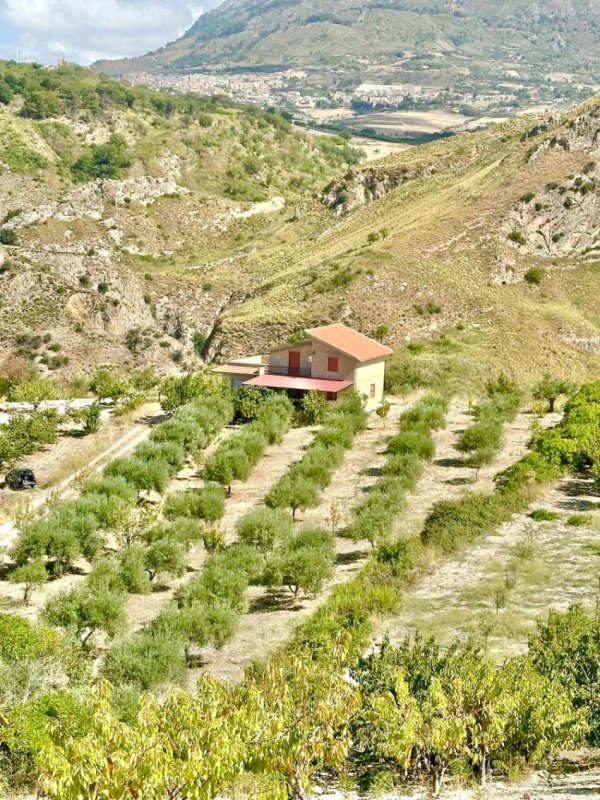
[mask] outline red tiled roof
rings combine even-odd
[[[390,348],[340,323],[306,330],[307,334],[312,338],[329,345],[335,349],[350,356],[360,362],[366,362],[390,356],[393,352]]]
[[[265,374],[254,377],[243,384],[249,386],[278,389],[294,389],[302,391],[309,391],[313,390],[321,392],[331,392],[336,393],[352,386],[353,381],[342,381],[295,377],[269,374]]]

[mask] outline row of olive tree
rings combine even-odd
[[[250,584],[288,585],[293,592],[317,590],[333,565],[333,546],[328,534],[315,531],[302,531],[294,537],[292,516],[281,509],[262,508],[249,513],[238,522],[238,542],[227,548],[223,547],[222,537],[216,536],[206,548],[213,551],[201,572],[180,588],[175,597],[145,629],[113,646],[105,659],[102,672],[114,683],[137,691],[184,680],[187,667],[194,657],[192,650],[210,645],[221,647],[235,632],[239,618],[247,609],[247,589]],[[279,442],[288,428],[292,411],[291,403],[281,396],[267,394],[260,398],[252,397],[252,422],[221,444],[207,461],[204,470],[205,477],[217,478],[216,465],[240,460],[240,453],[256,461],[268,443]],[[165,516],[174,518],[173,524],[180,524],[181,518],[215,520],[222,511],[224,491],[214,483],[199,491],[184,492],[171,496],[165,505]],[[276,548],[278,565],[267,556]],[[220,475],[223,485],[229,481],[229,473]],[[245,403],[247,413],[251,407]]]
[[[293,465],[288,472],[278,480],[265,499],[266,505],[271,508],[289,508],[295,520],[297,511],[317,506],[323,489],[327,487],[331,481],[333,472],[343,461],[344,451],[352,447],[355,435],[366,428],[367,418],[360,398],[356,392],[348,395],[330,410],[321,429],[317,434],[301,460]]]
[[[444,427],[448,404],[444,398],[429,394],[400,416],[400,432],[388,441],[387,459],[382,469],[382,475],[372,488],[367,497],[354,512],[354,519],[349,528],[349,535],[356,541],[369,541],[373,547],[390,544],[395,520],[405,505],[405,493],[413,490],[421,474],[423,461],[432,461],[435,453],[435,445],[431,432]]]
[[[218,447],[206,460],[203,467],[203,474],[205,479],[225,487],[229,496],[231,495],[231,487],[234,480],[247,481],[254,468],[262,457],[268,445],[280,443],[289,429],[293,407],[285,395],[266,395],[256,410],[254,420],[243,427],[240,431],[223,441]]]
[[[600,467],[600,456],[597,439],[600,422],[600,383],[585,386],[565,407],[563,420],[554,428],[536,431],[533,436],[529,454],[495,477],[496,489],[493,493],[470,493],[459,499],[435,503],[427,517],[421,536],[423,544],[447,553],[452,552],[465,542],[472,541],[492,531],[496,527],[527,506],[544,485],[569,471],[578,470],[598,471]]]
[[[106,467],[102,478],[84,482],[78,499],[51,504],[43,515],[24,524],[10,553],[16,567],[12,579],[24,584],[27,600],[34,585],[41,582],[49,575],[59,575],[71,568],[75,560],[81,557],[93,563],[106,549],[109,533],[120,547],[131,545],[151,520],[152,514],[148,507],[140,504],[141,493],[152,491],[163,493],[174,474],[182,467],[189,452],[207,445],[234,414],[228,398],[217,395],[203,402],[198,401],[180,409],[172,418],[156,427],[151,433],[150,441],[137,447],[132,456],[114,460]]]
[[[515,418],[522,400],[522,394],[514,383],[502,376],[496,381],[489,381],[486,387],[487,397],[473,409],[474,422],[459,435],[457,446],[458,451],[467,455],[465,463],[475,469],[477,475],[480,469],[493,461],[502,447],[504,424]]]

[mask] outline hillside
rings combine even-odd
[[[580,90],[600,84],[600,9],[591,0],[548,0],[542,4],[536,0],[513,0],[500,4],[485,0],[401,0],[356,2],[351,0],[229,0],[200,18],[182,38],[144,57],[96,64],[97,70],[118,74],[137,72],[182,72],[198,70],[269,71],[291,68],[307,70],[308,76],[296,76],[297,87],[319,96],[331,88],[347,92],[363,81],[387,83],[401,82],[444,87],[472,96],[501,91],[516,96],[516,105],[531,103],[532,89],[542,90],[544,103],[555,97],[578,97]]]
[[[40,369],[54,368],[60,376],[102,362],[155,364],[169,370],[193,356],[194,335],[197,347],[235,291],[235,286],[212,287],[208,272],[213,261],[228,257],[230,248],[250,247],[249,230],[268,223],[268,213],[255,223],[254,214],[292,206],[333,176],[356,156],[342,140],[320,139],[297,133],[280,115],[238,106],[224,98],[205,101],[191,96],[172,97],[129,87],[73,67],[50,70],[0,63],[0,164],[0,338],[0,356],[16,352],[33,359]],[[53,350],[42,347],[39,338],[50,334]]]
[[[362,165],[344,140],[301,135],[280,116],[243,108],[219,98],[212,101],[135,89],[70,68],[51,71],[12,66],[6,72],[22,70],[31,82],[0,107],[2,223],[0,357],[20,351],[43,371],[53,367],[66,376],[108,361],[129,366],[154,364],[163,371],[197,363],[195,351],[210,361],[267,349],[307,326],[341,319],[371,335],[379,326],[386,343],[399,350],[404,374],[430,376],[436,383],[475,384],[501,368],[527,382],[548,371],[584,378],[600,366],[599,270],[600,99],[594,99],[566,114],[519,118],[478,133],[465,134]],[[53,348],[39,339],[50,334]]]
[[[485,375],[504,368],[525,382],[542,373],[555,371],[576,376],[596,373],[600,365],[600,321],[598,299],[600,280],[600,209],[598,191],[600,175],[600,102],[597,98],[567,114],[521,118],[476,134],[465,134],[353,169],[323,191],[321,205],[311,205],[301,222],[283,223],[277,238],[258,243],[256,252],[238,261],[245,274],[255,273],[254,297],[225,313],[211,344],[214,355],[241,353],[250,343],[266,346],[309,323],[341,319],[371,334],[384,325],[386,343],[404,350],[407,365],[452,381],[477,383]]]

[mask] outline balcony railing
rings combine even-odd
[[[292,368],[284,366],[279,366],[271,365],[266,368],[265,373],[267,374],[284,376],[289,377],[294,377],[311,378],[311,368]]]

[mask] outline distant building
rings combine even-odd
[[[297,399],[312,390],[319,392],[332,402],[352,388],[365,397],[367,410],[373,410],[382,402],[384,395],[385,360],[394,352],[380,343],[340,323],[306,330],[306,340],[274,350],[268,355],[252,356],[234,360],[215,368],[215,372],[223,376],[235,388],[244,385],[284,391],[292,397]]]

